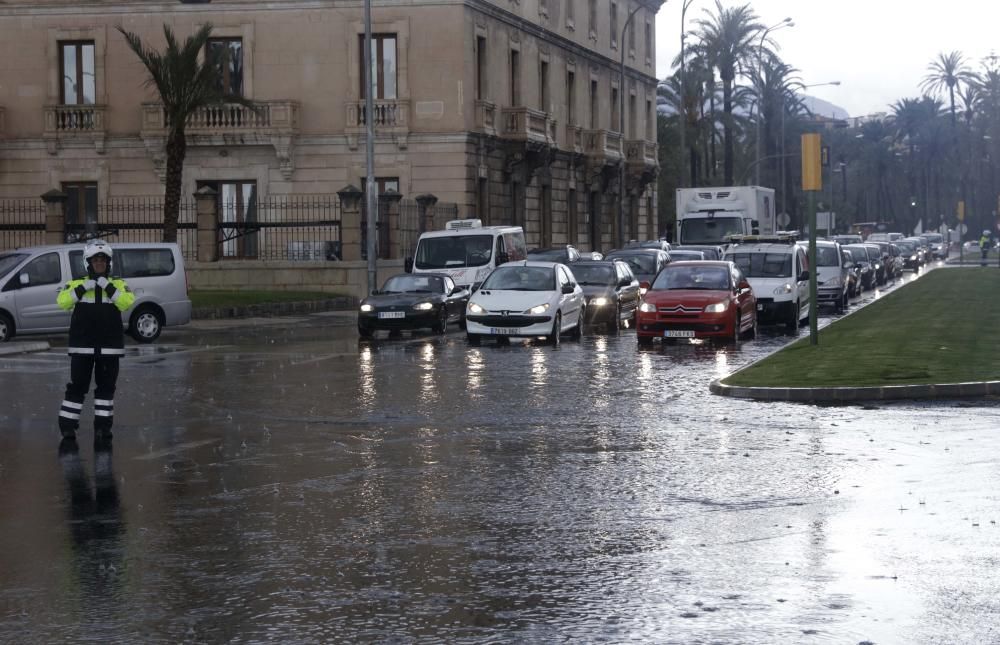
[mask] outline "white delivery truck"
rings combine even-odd
[[[406,258],[405,271],[416,273],[435,273],[449,275],[457,285],[475,289],[495,267],[506,262],[526,259],[526,248],[523,230],[520,226],[483,226],[480,219],[450,220],[443,230],[426,232],[420,235],[413,258]]]
[[[755,186],[680,188],[676,190],[676,214],[677,234],[674,243],[680,245],[727,245],[729,235],[772,235],[777,232],[775,210],[774,189]]]

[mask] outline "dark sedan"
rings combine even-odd
[[[360,304],[358,319],[358,333],[363,338],[371,338],[376,330],[383,329],[395,332],[406,329],[429,328],[436,333],[444,334],[448,324],[453,322],[464,323],[465,309],[470,296],[469,289],[457,286],[451,277],[443,274],[419,273],[415,274],[399,274],[388,279],[380,290],[375,291]]]
[[[704,260],[717,261],[722,260],[724,253],[722,247],[713,245],[681,245],[672,247],[670,252],[672,253],[677,250],[702,252],[705,255]]]
[[[639,303],[639,283],[626,263],[618,261],[581,261],[573,264],[571,269],[578,283],[582,288],[587,302],[586,313],[586,324],[604,324],[609,333],[616,333],[620,328],[622,321],[633,320]]]
[[[861,244],[853,244],[841,247],[850,252],[853,260],[858,270],[860,284],[859,293],[862,289],[869,290],[875,288],[876,278],[875,269],[866,247]]]
[[[623,249],[605,255],[605,260],[619,260],[627,263],[635,276],[640,282],[651,283],[662,268],[670,263],[670,257],[668,253],[660,250],[652,249]],[[640,294],[644,293],[641,288]]]
[[[539,248],[528,251],[527,255],[527,259],[533,261],[542,261],[569,264],[577,261],[581,259],[581,255],[573,245],[565,245],[563,246],[548,248]]]

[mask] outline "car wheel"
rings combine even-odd
[[[0,342],[5,342],[10,340],[15,335],[15,328],[13,320],[7,314],[0,312]]]
[[[616,334],[620,331],[621,313],[621,309],[619,305],[611,319],[606,324],[608,334]]]
[[[481,340],[481,336],[479,334],[467,333],[467,339],[469,344],[476,346],[480,345]]]
[[[151,343],[157,339],[161,333],[164,324],[163,315],[158,310],[153,307],[148,305],[143,305],[132,316],[130,320],[129,331],[130,335],[137,341],[141,343]]]
[[[653,344],[653,338],[650,336],[637,335],[637,339],[638,345],[642,347],[647,347]]]
[[[432,332],[439,334],[445,334],[447,330],[448,320],[448,313],[446,307],[442,306],[440,310],[437,322],[432,327]]]
[[[581,307],[580,313],[578,318],[578,322],[570,333],[571,340],[580,340],[582,336],[583,327],[584,323],[584,319],[586,312],[586,307]]]
[[[801,311],[799,303],[796,301],[792,305],[788,320],[786,322],[786,329],[791,333],[796,332],[799,326],[799,316]]]
[[[459,323],[459,327],[462,331],[467,329],[467,324],[465,315],[464,310],[460,317]]]
[[[841,313],[846,312],[849,307],[849,295],[846,291],[843,296],[842,300]]]
[[[561,328],[561,313],[557,312],[554,318],[552,331],[549,337],[551,344],[555,346],[558,346],[560,342]]]
[[[358,333],[360,337],[364,339],[368,339],[372,338],[374,334],[374,330],[370,328],[360,325],[358,325]]]
[[[753,323],[746,333],[746,337],[750,339],[756,339],[758,334],[758,322],[757,317],[755,311],[753,314]]]
[[[741,314],[739,310],[737,310],[735,315],[734,326],[734,330],[731,338],[733,344],[738,344],[742,337],[741,330]]]

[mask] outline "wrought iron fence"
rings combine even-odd
[[[5,250],[29,246],[35,246],[44,244],[45,232],[45,206],[43,202],[37,199],[31,200],[6,200],[0,201],[0,250]]]
[[[84,223],[67,223],[65,229],[66,242],[70,243],[95,238],[105,239],[112,243],[150,243],[163,241],[164,219],[164,201],[162,197],[134,197],[130,198],[114,198],[97,204],[96,218]],[[177,241],[186,259],[194,259],[196,255],[196,209],[193,201],[182,201],[180,205],[177,230]]]
[[[221,258],[306,261],[311,260],[338,260],[342,258],[341,239],[341,213],[338,195],[273,195],[261,200],[252,197],[247,203],[224,202],[219,204],[219,241]]]

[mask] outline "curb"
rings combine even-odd
[[[736,386],[722,384],[720,378],[711,382],[709,388],[712,393],[723,396],[770,401],[845,403],[880,400],[925,399],[948,399],[1000,395],[1000,381],[973,382],[942,384],[853,387],[799,388],[779,388]]]
[[[351,310],[357,306],[357,299],[349,296],[344,296],[335,298],[320,300],[254,304],[255,305],[213,307],[197,307],[192,309],[192,320],[204,320],[258,317],[272,317],[322,312],[336,310]]]
[[[5,355],[21,353],[47,351],[50,347],[50,343],[43,341],[35,341],[31,342],[9,342],[0,344],[0,355]]]

